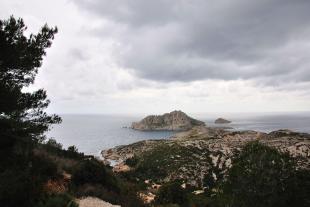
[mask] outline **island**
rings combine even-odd
[[[195,119],[188,116],[188,115],[181,111],[176,111],[176,110],[169,113],[166,113],[162,115],[150,115],[144,118],[139,122],[133,122],[131,128],[136,130],[149,131],[154,130],[158,131],[161,130],[182,131],[190,130],[191,129],[195,126],[203,126],[206,124],[203,122]]]
[[[217,119],[216,119],[214,123],[217,124],[228,124],[232,122],[223,118],[219,118]]]

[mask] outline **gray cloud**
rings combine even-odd
[[[69,54],[67,55],[72,56],[73,59],[82,61],[86,61],[90,58],[85,54],[85,51],[83,51],[80,49],[76,48],[72,48],[69,52]]]
[[[75,2],[81,9],[111,22],[116,27],[125,26],[126,29],[115,35],[122,46],[122,51],[119,57],[121,66],[131,69],[137,76],[147,79],[166,82],[180,81],[184,82],[205,79],[222,79],[226,80],[243,79],[253,79],[272,76],[278,81],[310,81],[310,63],[306,55],[310,53],[310,11],[310,0],[273,0],[249,1],[245,0],[225,1],[200,0],[194,1],[165,0],[153,1],[136,0],[132,1],[80,0]],[[102,29],[97,35],[107,35],[106,27]]]
[[[310,30],[308,20],[309,1],[267,0],[254,1],[242,0],[197,0],[193,1],[181,0],[154,1],[136,0],[68,0],[46,1],[28,0],[26,4],[18,0],[1,0],[0,19],[7,19],[11,14],[23,18],[28,28],[28,33],[36,33],[44,23],[57,26],[59,31],[40,68],[35,84],[26,90],[46,89],[51,103],[48,111],[54,113],[116,113],[145,114],[162,113],[179,108],[189,113],[233,111],[237,112],[270,111],[284,111],[309,110],[310,102],[310,58]]]

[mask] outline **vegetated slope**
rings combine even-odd
[[[101,152],[106,159],[111,159],[123,161],[131,166],[131,175],[144,180],[150,179],[158,183],[163,183],[174,180],[182,179],[187,183],[196,186],[202,186],[204,176],[210,169],[215,167],[222,170],[224,174],[231,166],[231,159],[245,144],[256,140],[268,146],[274,147],[280,151],[289,153],[298,160],[298,165],[302,168],[310,168],[310,134],[300,133],[284,130],[275,131],[268,134],[254,131],[232,132],[221,129],[202,127],[195,127],[192,130],[178,134],[173,139],[165,140],[151,140],[138,142],[127,146],[121,146]]]
[[[45,143],[38,145],[34,150],[35,155],[50,161],[57,170],[57,176],[49,178],[44,187],[46,195],[67,195],[73,198],[81,198],[90,196],[95,197],[115,205],[130,206],[142,206],[142,202],[138,198],[137,193],[138,189],[136,185],[125,180],[116,175],[109,166],[107,166],[101,161],[92,156],[84,155],[83,153],[79,153],[75,147],[71,147],[67,150],[62,148],[62,146],[54,140],[50,140]],[[43,200],[41,205],[43,206],[48,205],[55,201]],[[97,198],[96,203],[104,203],[103,201],[99,202]],[[84,199],[82,203],[83,205],[86,201]],[[65,203],[61,203],[58,205],[62,205]]]

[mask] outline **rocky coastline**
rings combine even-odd
[[[196,126],[190,130],[178,133],[169,139],[159,140],[147,140],[138,142],[128,145],[118,146],[111,149],[102,151],[102,156],[106,161],[113,160],[118,164],[114,166],[115,171],[120,172],[124,169],[124,171],[130,171],[131,167],[126,164],[126,161],[136,157],[141,158],[149,156],[158,156],[154,165],[159,165],[163,159],[167,165],[165,168],[169,168],[167,175],[163,177],[153,177],[157,182],[162,183],[172,180],[181,179],[186,180],[189,184],[197,186],[201,185],[202,179],[202,175],[206,173],[211,165],[215,165],[224,171],[231,166],[231,157],[243,147],[247,143],[253,141],[257,141],[269,146],[273,147],[283,152],[287,152],[298,159],[298,163],[301,168],[310,168],[310,134],[295,132],[288,130],[279,130],[268,133],[253,131],[230,131],[220,128],[214,128],[203,126]],[[212,160],[211,164],[206,160]]]

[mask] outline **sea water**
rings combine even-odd
[[[94,115],[61,115],[63,122],[58,125],[54,125],[52,129],[47,133],[47,137],[52,137],[62,144],[64,148],[74,145],[78,148],[78,150],[86,154],[99,155],[101,150],[111,148],[120,145],[124,145],[147,139],[165,139],[174,134],[170,131],[138,131],[130,128],[131,122],[135,121],[141,118],[130,116]]]
[[[75,145],[80,151],[89,154],[98,156],[101,150],[111,148],[120,145],[130,144],[138,141],[150,139],[166,139],[173,135],[174,132],[168,131],[139,131],[130,129],[131,122],[139,120],[144,117],[127,116],[97,115],[61,115],[63,121],[61,124],[53,126],[53,128],[47,133],[47,137],[53,137],[66,148],[71,145]],[[205,121],[208,126],[216,126],[231,127],[235,130],[253,130],[265,132],[268,132],[280,129],[288,129],[297,131],[310,133],[310,113],[300,112],[302,113],[268,114],[196,114],[190,115],[194,118]],[[214,120],[221,116],[232,121],[230,124],[218,125],[214,125]]]

